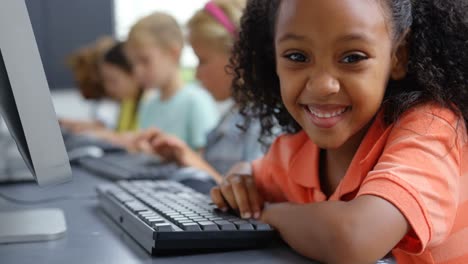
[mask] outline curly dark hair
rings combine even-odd
[[[468,122],[468,1],[464,0],[377,0],[382,2],[388,11],[388,17],[391,21],[394,42],[406,38],[409,44],[409,59],[407,76],[402,80],[389,82],[383,102],[384,119],[387,124],[395,122],[407,110],[423,102],[433,101],[452,110]],[[262,128],[262,138],[272,137],[272,128],[278,124],[283,132],[296,133],[302,129],[288,112],[281,100],[279,80],[275,67],[275,55],[274,38],[276,19],[281,0],[249,0],[244,14],[241,20],[241,29],[230,60],[230,66],[234,75],[233,86],[234,97],[240,106],[242,114],[259,118]]]

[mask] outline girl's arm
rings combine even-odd
[[[62,119],[59,120],[60,125],[67,129],[68,129],[75,133],[80,133],[90,131],[94,131],[99,130],[106,129],[105,125],[102,122],[95,120],[88,121],[82,120]]]
[[[294,249],[306,257],[326,263],[374,263],[392,250],[408,231],[409,225],[402,214],[395,206],[383,199],[376,196],[363,195],[350,202],[335,202],[331,201],[301,205],[287,203],[275,204],[265,208],[262,214],[262,220],[268,223],[277,229],[285,241]]]
[[[138,136],[138,132],[123,132],[121,133],[106,129],[101,129],[103,130],[94,131],[88,134],[90,134],[95,137],[104,140],[113,144],[119,146],[126,148],[129,152],[134,152],[137,150],[135,144],[134,145],[135,140],[135,136],[136,138]]]
[[[349,202],[337,202],[331,201],[311,203],[303,205],[288,203],[279,203],[270,205],[262,210],[264,199],[258,191],[247,163],[234,167],[228,175],[218,187],[214,187],[211,191],[212,200],[218,207],[225,210],[229,207],[239,212],[243,218],[258,218],[261,214],[261,220],[269,224],[278,230],[284,240],[294,249],[305,256],[326,263],[373,263],[382,258],[395,247],[408,231],[409,225],[403,215],[394,205],[379,197],[370,195],[363,195]]]
[[[148,154],[158,155],[167,161],[173,161],[184,167],[194,167],[204,171],[211,175],[218,184],[222,181],[222,177],[218,171],[202,158],[203,148],[197,151],[193,150],[183,141],[175,136],[167,134],[155,128],[152,128],[140,133],[140,135],[136,140],[135,144],[138,148],[138,150]]]
[[[197,168],[206,172],[211,175],[218,185],[222,182],[223,178],[219,172],[214,168],[204,159],[202,157],[200,153],[196,152],[188,147],[185,151],[182,158],[181,157],[180,164],[183,166],[188,166]]]

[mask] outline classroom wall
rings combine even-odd
[[[70,70],[66,67],[66,59],[69,54],[80,47],[94,41],[98,37],[104,35],[110,35],[114,36],[114,0],[25,0],[27,5],[33,27],[49,84],[52,89],[63,89],[75,86]]]

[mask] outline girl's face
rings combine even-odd
[[[390,73],[392,61],[392,44],[390,32],[384,17],[384,9],[378,1],[360,0],[288,0],[282,2],[277,19],[275,39],[277,71],[280,81],[282,99],[287,109],[308,135],[319,147],[327,149],[336,149],[361,139],[368,125],[380,108]]]
[[[134,98],[138,92],[138,86],[136,81],[132,75],[126,72],[117,66],[109,63],[104,62],[100,64],[100,70],[101,76],[103,83],[104,88],[107,94],[111,97],[119,101],[130,98]]]
[[[202,84],[212,95],[217,101],[223,101],[231,97],[231,88],[232,77],[226,72],[225,68],[229,62],[229,54],[228,54],[210,49],[209,45],[204,44],[202,40],[196,40],[192,39],[190,42],[193,49],[199,60],[196,72],[196,77]]]
[[[146,89],[165,87],[169,83],[174,72],[178,66],[177,61],[171,53],[155,45],[147,44],[146,45],[130,46],[126,49],[127,56],[132,65],[136,79]]]

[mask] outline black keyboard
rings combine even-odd
[[[142,154],[116,153],[110,153],[98,158],[83,158],[78,161],[80,166],[97,175],[112,180],[150,179],[165,179],[176,172],[178,168],[177,164],[170,163],[164,164],[154,157],[149,156]]]
[[[179,183],[170,181],[122,181],[112,184],[98,186],[97,190],[101,207],[116,223],[128,233],[144,248],[152,254],[190,252],[197,251],[228,250],[264,246],[277,237],[276,233],[269,225],[256,220],[244,220],[233,214],[219,211],[211,202],[209,197]]]

